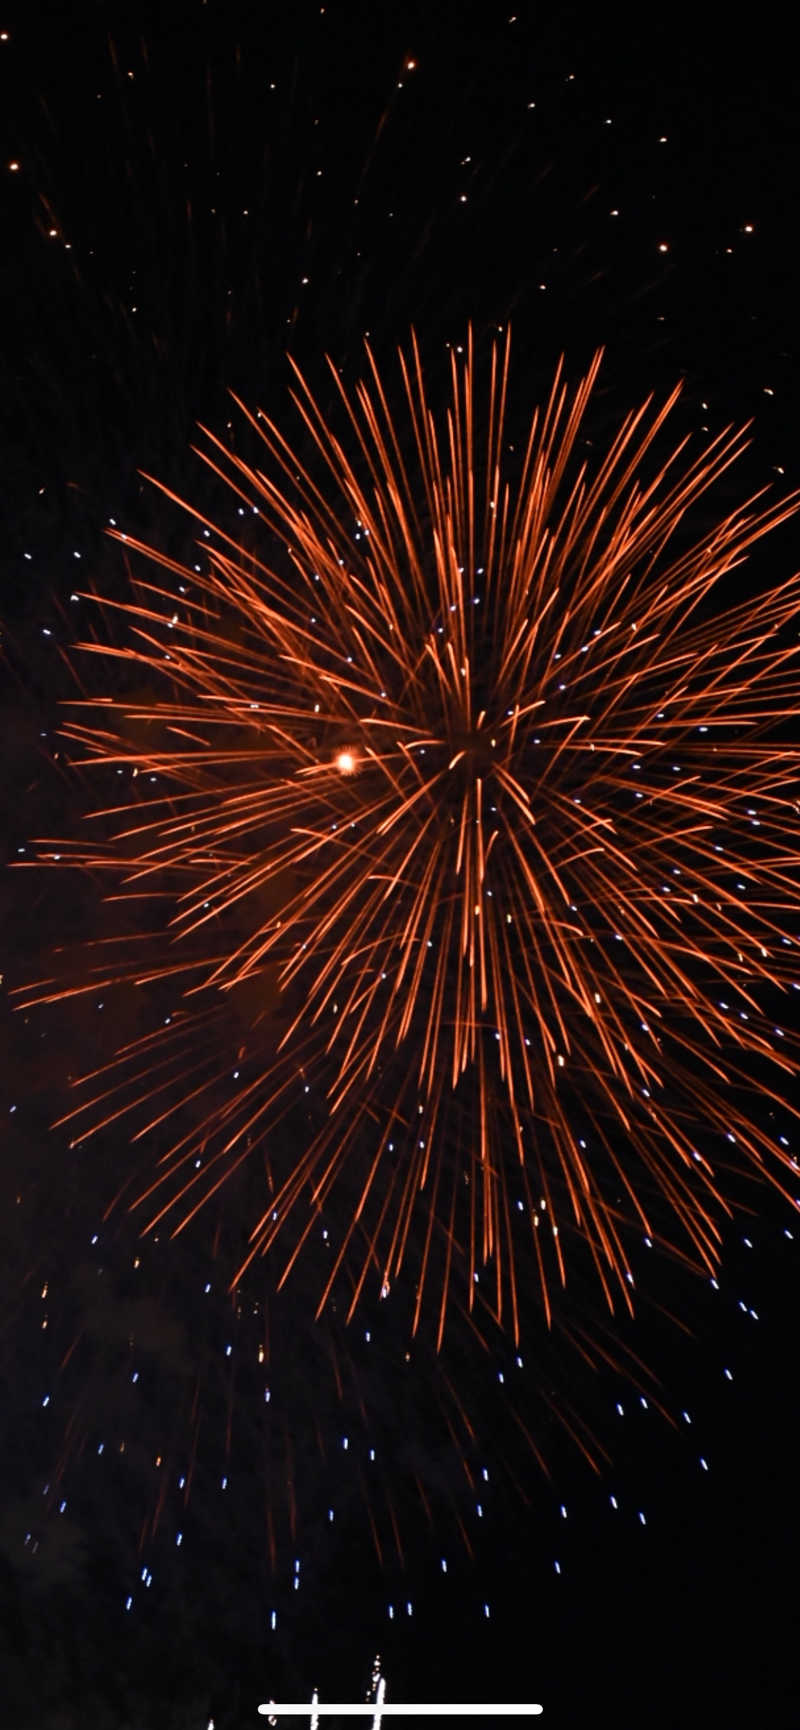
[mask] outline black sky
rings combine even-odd
[[[79,807],[54,731],[72,677],[62,654],[82,627],[76,587],[122,592],[125,577],[108,519],[183,554],[186,536],[139,471],[195,495],[204,482],[190,450],[195,422],[224,427],[231,389],[276,416],[284,412],[290,351],[324,390],[324,355],[354,377],[367,333],[382,364],[415,326],[435,377],[471,320],[479,344],[512,322],[514,387],[525,414],[564,352],[574,377],[599,345],[608,352],[594,412],[595,438],[641,396],[684,380],[683,427],[753,422],[753,447],[729,493],[798,485],[797,196],[800,93],[786,47],[751,16],[747,29],[670,9],[629,26],[599,9],[484,4],[266,5],[174,0],[163,6],[8,4],[0,19],[0,355],[3,854],[16,862],[35,835],[67,833]],[[796,1568],[797,1264],[788,1206],[753,1191],[729,1232],[720,1291],[655,1283],[676,1324],[649,1312],[625,1340],[651,1364],[674,1429],[612,1375],[588,1377],[557,1354],[539,1382],[589,1411],[612,1460],[593,1476],[535,1396],[507,1392],[516,1354],[492,1335],[490,1351],[453,1367],[477,1434],[455,1444],[425,1345],[408,1367],[400,1321],[357,1343],[335,1322],[321,1342],[309,1333],[303,1285],[289,1301],[259,1287],[235,1316],[220,1271],[240,1245],[235,1208],[193,1240],[140,1245],[133,1221],[101,1214],[121,1178],[124,1138],[75,1155],[51,1122],[63,1112],[67,1079],[103,1039],[83,1012],[14,1017],[4,995],[2,1041],[0,1400],[0,1723],[17,1726],[248,1726],[268,1695],[359,1696],[379,1649],[394,1698],[540,1699],[547,1724],[798,1724]],[[47,972],[52,946],[87,933],[96,909],[25,872],[3,873],[3,987]],[[157,1518],[152,1461],[161,1449],[174,1480],[196,1458],[184,1538],[172,1489]],[[507,1410],[512,1403],[540,1426],[552,1480],[535,1471]],[[264,1377],[255,1356],[268,1312],[277,1414],[263,1430]],[[794,527],[769,548],[769,572],[797,561]],[[350,1461],[380,1455],[379,1484],[366,1490]],[[264,1527],[265,1500],[274,1504],[274,1568]],[[376,1561],[366,1507],[379,1527],[385,1560]]]

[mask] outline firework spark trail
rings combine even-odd
[[[791,1114],[780,1087],[798,1072],[796,1046],[767,1005],[796,982],[797,764],[780,728],[796,711],[798,577],[730,605],[731,576],[762,537],[798,510],[798,495],[758,510],[759,493],[697,541],[686,540],[692,509],[744,450],[747,440],[728,428],[688,463],[683,440],[655,465],[645,463],[679,395],[629,415],[595,469],[575,455],[601,356],[571,394],[559,368],[545,410],[534,415],[516,481],[503,476],[509,342],[493,351],[487,416],[482,428],[471,337],[463,365],[453,355],[450,405],[442,419],[429,406],[417,341],[402,360],[402,414],[394,411],[369,348],[369,377],[350,395],[331,366],[350,441],[336,436],[296,366],[293,398],[311,455],[303,462],[274,423],[239,406],[265,450],[265,470],[249,465],[209,432],[203,460],[265,530],[262,556],[162,487],[200,525],[205,566],[198,572],[124,535],[125,546],[181,580],[180,589],[139,579],[130,604],[105,602],[130,631],[124,645],[82,644],[157,684],[151,701],[92,698],[63,730],[92,763],[154,777],[166,791],[100,812],[106,839],[58,844],[61,861],[110,877],[115,896],[156,910],[140,949],[98,950],[90,984],[174,982],[181,1009],[83,1081],[76,1142],[136,1107],[150,1114],[137,1139],[194,1105],[195,1114],[140,1195],[183,1226],[256,1148],[265,1160],[267,1186],[248,1261],[295,1222],[287,1272],[325,1204],[349,1195],[325,1303],[340,1267],[357,1258],[351,1314],[369,1269],[386,1288],[413,1249],[418,1321],[432,1265],[439,1266],[439,1338],[456,1269],[471,1302],[476,1275],[492,1263],[495,1313],[518,1326],[519,1212],[529,1223],[545,1312],[565,1277],[564,1232],[587,1245],[608,1302],[631,1303],[626,1232],[659,1234],[666,1214],[686,1255],[715,1267],[730,1152],[783,1187],[794,1167],[783,1143],[737,1102],[765,1060],[778,1078],[758,1090]],[[273,1049],[258,1044],[256,1007],[244,1040],[251,1068],[240,1090],[218,1097],[229,1066],[224,1000],[275,977],[284,1015]],[[293,1158],[279,1156],[274,1125],[310,1088],[326,1109]],[[24,992],[26,1004],[65,993],[56,977]]]

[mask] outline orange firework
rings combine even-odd
[[[64,730],[88,761],[138,778],[125,802],[103,807],[101,840],[58,845],[61,859],[111,879],[113,900],[132,900],[137,936],[95,948],[87,991],[128,981],[153,994],[152,1026],[81,1083],[77,1140],[130,1113],[134,1139],[167,1137],[136,1201],[180,1230],[244,1159],[262,1161],[265,1189],[247,1260],[290,1231],[288,1266],[322,1220],[332,1224],[324,1304],[341,1269],[348,1275],[350,1314],[370,1273],[384,1290],[405,1268],[416,1289],[416,1318],[432,1289],[440,1339],[452,1287],[469,1294],[488,1267],[494,1312],[518,1326],[518,1279],[527,1257],[547,1312],[567,1273],[566,1239],[584,1245],[608,1300],[630,1303],[629,1238],[649,1234],[707,1269],[716,1265],[730,1167],[762,1172],[780,1186],[793,1164],[775,1118],[798,1067],[793,1039],[777,1023],[798,962],[788,920],[797,903],[796,762],[780,731],[796,705],[798,575],[743,601],[732,574],[758,540],[798,509],[798,496],[755,510],[758,495],[694,540],[685,527],[692,508],[746,447],[741,433],[726,429],[690,461],[683,441],[660,457],[653,449],[679,394],[629,414],[599,460],[575,456],[600,357],[572,393],[559,371],[509,474],[505,437],[509,342],[492,351],[488,406],[475,388],[471,337],[442,415],[430,408],[416,340],[400,362],[403,389],[396,409],[368,348],[369,377],[349,393],[331,368],[343,413],[339,436],[296,367],[293,400],[305,427],[303,459],[271,420],[240,407],[263,451],[259,468],[209,433],[203,456],[262,539],[229,534],[194,507],[203,562],[185,565],[128,537],[116,537],[169,575],[136,582],[130,604],[111,603],[130,631],[123,644],[81,646],[129,664],[139,697],[95,696]],[[28,1003],[64,994],[55,978],[26,993]]]

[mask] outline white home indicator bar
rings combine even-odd
[[[543,1705],[535,1703],[513,1704],[492,1702],[476,1703],[389,1703],[384,1700],[380,1703],[339,1703],[325,1704],[315,1701],[311,1703],[271,1703],[258,1705],[258,1714],[278,1718],[282,1716],[302,1717],[332,1715],[375,1718],[378,1713],[382,1718],[389,1715],[408,1716],[537,1716],[543,1713]]]

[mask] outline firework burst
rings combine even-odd
[[[89,697],[64,730],[89,764],[127,778],[126,798],[96,811],[97,842],[58,843],[61,860],[110,881],[112,906],[131,904],[133,937],[95,945],[81,990],[135,984],[152,997],[151,1025],[78,1083],[76,1142],[124,1116],[138,1142],[160,1141],[157,1167],[135,1192],[137,1206],[181,1229],[243,1161],[262,1162],[263,1200],[244,1263],[288,1235],[287,1269],[323,1219],[333,1224],[322,1306],[343,1273],[352,1314],[369,1275],[384,1292],[404,1268],[416,1291],[415,1324],[430,1300],[441,1335],[452,1290],[471,1306],[476,1285],[518,1333],[520,1266],[528,1258],[548,1317],[574,1252],[590,1262],[609,1303],[630,1303],[630,1236],[650,1235],[698,1266],[715,1267],[732,1165],[784,1182],[792,1163],[775,1121],[798,1066],[791,1035],[775,1023],[798,966],[789,920],[797,898],[796,765],[781,728],[795,706],[797,576],[743,601],[732,575],[758,540],[798,509],[797,495],[762,509],[757,496],[693,540],[690,512],[746,446],[729,428],[690,460],[685,439],[661,455],[661,434],[679,393],[628,415],[599,460],[577,454],[600,357],[572,392],[559,372],[509,470],[506,417],[509,341],[493,349],[488,397],[477,390],[471,337],[442,416],[431,409],[416,340],[400,362],[402,389],[396,407],[368,349],[368,377],[350,394],[332,367],[343,423],[338,434],[296,367],[293,400],[304,426],[302,458],[270,419],[239,406],[262,450],[259,468],[208,432],[202,457],[234,497],[249,530],[230,534],[190,505],[203,553],[192,565],[119,535],[165,577],[137,578],[129,603],[104,603],[127,627],[127,640],[80,645],[124,664],[140,694]],[[22,994],[28,1003],[64,994],[55,976]]]

